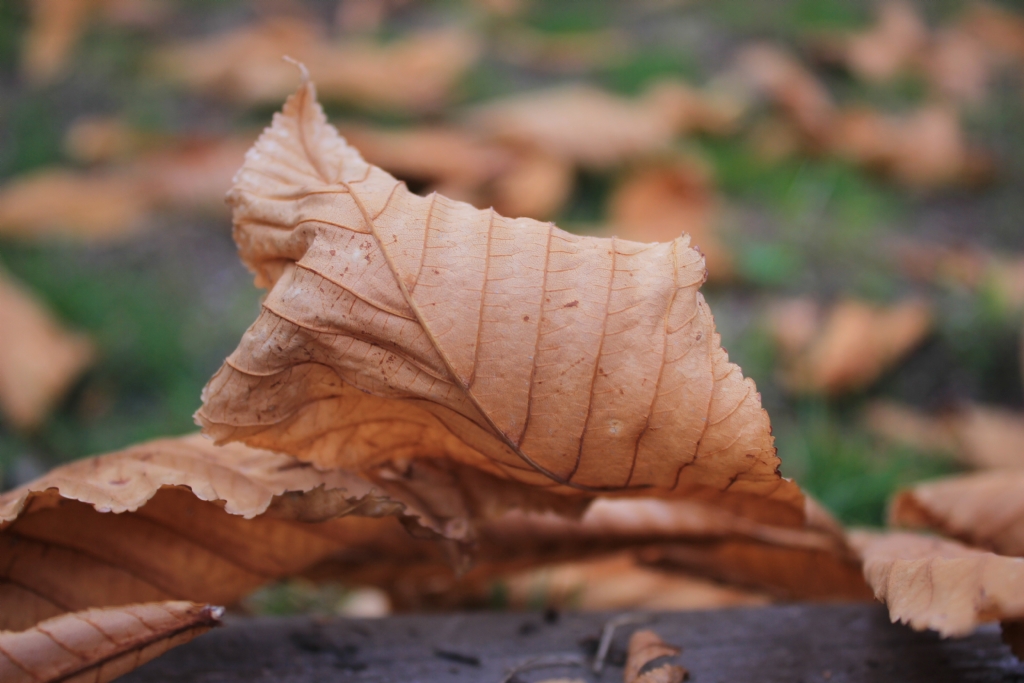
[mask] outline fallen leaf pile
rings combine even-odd
[[[690,609],[765,604],[776,600],[883,601],[894,621],[956,637],[996,621],[1018,657],[1024,651],[1024,414],[967,402],[936,416],[895,402],[870,402],[864,422],[880,438],[952,458],[979,471],[910,486],[893,497],[888,524],[917,531],[847,531],[782,472],[762,394],[725,351],[701,286],[752,282],[746,248],[709,160],[740,143],[774,163],[793,155],[861,169],[915,192],[980,185],[995,177],[990,155],[975,146],[961,121],[987,98],[993,82],[1024,62],[1024,20],[992,5],[974,4],[948,25],[931,28],[908,2],[882,3],[875,24],[861,31],[814,36],[808,53],[871,85],[923,78],[928,96],[902,110],[883,110],[841,97],[786,47],[748,43],[730,55],[732,67],[698,86],[674,77],[652,79],[632,96],[580,82],[520,91],[477,103],[475,89],[510,65],[544,74],[587,74],[619,65],[633,54],[618,29],[567,36],[532,28],[519,1],[487,0],[464,25],[411,30],[384,41],[389,16],[415,8],[406,0],[344,0],[334,8],[334,27],[300,10],[253,6],[257,18],[202,37],[147,46],[141,69],[161,88],[189,93],[198,102],[253,109],[288,100],[259,137],[153,133],[112,116],[82,116],[68,129],[63,154],[78,166],[38,166],[0,186],[0,234],[21,240],[130,238],[164,212],[217,212],[227,197],[240,258],[264,293],[257,317],[205,387],[195,419],[203,434],[154,440],[65,464],[0,496],[0,681],[110,680],[217,625],[224,611],[285,580],[363,587],[397,610],[477,608],[504,594],[509,607]],[[873,388],[930,337],[937,307],[916,295],[881,306],[823,289],[820,298],[777,299],[765,312],[782,386],[792,400],[828,401]],[[0,414],[25,440],[33,437],[98,354],[86,336],[67,331],[24,287],[0,272]],[[35,0],[19,66],[36,88],[54,80],[71,64],[76,44],[94,22],[147,31],[176,10],[156,0]],[[973,247],[961,249],[905,240],[884,254],[910,281],[997,294],[1009,313],[1024,308],[1024,259]],[[682,650],[641,629],[630,637],[624,683],[679,683],[689,675],[673,658]],[[600,218],[586,217],[594,178],[607,185]],[[545,220],[555,219],[590,223],[592,235],[570,233]],[[316,92],[349,114],[333,127]],[[716,164],[721,178],[746,172],[745,162]]]
[[[911,189],[925,190],[954,185],[977,185],[988,181],[994,170],[987,154],[967,142],[957,108],[944,102],[926,103],[913,110],[897,113],[885,113],[860,105],[838,106],[824,84],[792,54],[771,44],[755,44],[741,50],[736,59],[734,78],[751,91],[753,96],[770,104],[778,113],[769,130],[762,128],[762,141],[754,140],[771,156],[800,152],[815,156],[827,155],[842,159],[879,174]]]

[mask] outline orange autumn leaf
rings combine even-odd
[[[499,141],[540,150],[582,167],[604,169],[635,157],[668,150],[677,135],[697,131],[720,133],[731,131],[739,118],[741,107],[721,97],[702,93],[678,81],[662,81],[651,86],[636,99],[623,98],[592,86],[578,84],[519,94],[485,104],[472,111],[467,118],[470,126]]]
[[[1004,556],[967,547],[952,541],[907,533],[880,533],[861,531],[851,534],[851,541],[863,557],[865,577],[874,590],[876,597],[888,607],[892,622],[904,622],[916,630],[934,630],[944,637],[969,635],[979,624],[992,621],[1013,622],[1024,619],[1024,559]],[[1023,643],[1014,643],[1017,655],[1024,653]]]
[[[968,184],[985,181],[991,172],[991,165],[986,156],[968,145],[957,112],[949,106],[939,104],[925,106],[905,115],[886,115],[867,108],[853,108],[840,110],[829,131],[829,148],[836,156],[891,178],[908,188],[926,189],[959,183]]]
[[[1024,498],[1020,495],[1024,487],[1024,471],[1006,471],[1001,470],[974,473],[921,483],[898,493],[891,503],[889,518],[892,525],[921,529],[929,529],[1000,554],[1020,557],[1024,556]]]
[[[665,664],[641,673],[647,665],[660,658],[679,655],[682,648],[668,645],[652,630],[641,630],[633,633],[628,644],[627,659],[623,673],[623,683],[680,683],[689,675],[683,667],[673,664]]]
[[[539,600],[545,607],[591,611],[642,609],[659,610],[714,609],[725,607],[765,605],[771,600],[764,594],[751,592],[662,568],[653,568],[640,564],[633,554],[626,552],[598,558],[543,566],[502,576],[493,582],[483,583],[475,598],[481,603],[501,587],[509,609],[536,609]]]
[[[362,37],[332,42],[313,24],[290,18],[276,18],[193,42],[161,48],[154,59],[155,67],[160,74],[191,89],[240,102],[254,104],[279,101],[293,89],[295,67],[281,60],[283,55],[302,61],[317,79],[324,96],[369,108],[418,111],[439,109],[451,97],[453,88],[478,56],[478,41],[471,36],[458,30],[444,30],[411,35],[382,46]]]
[[[0,631],[0,679],[7,683],[56,683],[60,681],[92,681],[96,683],[107,683],[218,625],[223,608],[184,602],[156,602],[101,609],[92,609],[50,618],[20,632]]]
[[[781,523],[798,524],[803,514],[800,489],[780,477],[768,421],[753,383],[728,361],[699,288],[704,278],[704,260],[683,240],[647,245],[621,240],[580,237],[529,219],[511,219],[439,196],[421,197],[363,159],[328,125],[310,83],[304,83],[250,152],[230,196],[242,258],[269,291],[260,316],[206,388],[197,421],[220,442],[237,440],[286,452],[322,466],[360,470],[382,463],[413,458],[441,458],[473,466],[498,476],[564,492],[637,489],[656,494],[716,500]]]
[[[669,241],[684,233],[689,235],[693,246],[703,253],[710,281],[727,281],[734,273],[733,257],[716,232],[719,215],[716,191],[709,170],[697,160],[682,159],[677,162],[649,166],[633,173],[614,190],[609,201],[609,220],[617,236],[638,241]]]
[[[16,179],[0,187],[0,234],[28,237],[55,235],[80,239],[109,239],[131,233],[141,227],[149,208],[138,178],[118,173],[85,173],[55,168],[38,171]]]
[[[951,419],[951,424],[959,444],[959,455],[965,463],[978,468],[1009,469],[1024,468],[1024,414],[997,407],[972,405]]]
[[[869,402],[864,412],[864,425],[869,432],[883,440],[912,448],[920,451],[945,454],[955,454],[959,448],[956,434],[949,420],[929,415],[915,408],[891,401],[880,401]]]
[[[87,608],[174,599],[230,604],[271,580],[296,575],[344,549],[366,543],[380,535],[380,525],[362,517],[398,516],[407,528],[425,538],[448,538],[465,545],[473,540],[472,519],[500,514],[507,507],[554,507],[571,514],[561,498],[532,489],[517,489],[473,470],[459,471],[419,466],[406,469],[380,468],[361,476],[341,471],[321,472],[286,455],[234,445],[219,447],[197,435],[144,443],[125,450],[67,464],[24,486],[0,495],[0,553],[6,560],[0,567],[0,628],[23,629],[46,617]],[[402,540],[409,534],[396,526]]]
[[[251,143],[251,138],[241,137],[169,140],[140,156],[105,167],[81,171],[56,168],[45,169],[15,180],[0,188],[0,233],[25,238],[67,237],[85,241],[107,240],[125,237],[144,227],[154,212],[159,209],[220,211],[234,173]]]
[[[33,295],[0,271],[0,412],[16,428],[26,430],[38,427],[79,376],[91,363],[95,354],[94,346],[85,336],[66,331]]]
[[[829,92],[819,80],[787,50],[768,43],[756,43],[743,48],[736,57],[734,69],[736,79],[755,94],[773,104],[796,129],[813,151],[820,149],[827,139],[835,111],[835,105]]]
[[[932,317],[929,306],[921,301],[909,300],[891,307],[880,307],[854,300],[846,300],[834,306],[825,319],[819,322],[817,333],[803,347],[789,352],[783,360],[784,382],[793,391],[836,395],[864,388],[872,383],[922,341],[932,328]],[[779,349],[796,348],[784,340]],[[786,338],[777,331],[776,337]]]

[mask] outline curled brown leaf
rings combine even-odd
[[[327,123],[309,82],[292,96],[250,153],[230,196],[242,258],[257,274],[257,285],[271,287],[260,317],[206,388],[197,421],[220,442],[237,440],[286,452],[319,465],[357,470],[412,458],[441,458],[476,467],[496,476],[570,492],[626,489],[715,501],[786,524],[800,524],[803,505],[798,487],[780,477],[768,421],[754,386],[726,356],[699,288],[704,279],[704,261],[685,239],[650,246],[622,240],[579,237],[529,219],[510,219],[435,195],[419,198],[388,174],[367,163]]]

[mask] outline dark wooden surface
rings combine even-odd
[[[377,620],[289,618],[237,620],[163,656],[121,679],[124,683],[186,682],[207,683],[393,682],[398,683],[499,683],[509,667],[542,655],[586,656],[594,647],[609,614],[581,614],[493,613],[428,616],[402,616]],[[929,633],[917,633],[889,622],[885,610],[876,605],[790,606],[650,614],[648,624],[668,642],[684,648],[677,661],[687,668],[694,683],[848,683],[1024,682],[1024,669],[1000,641],[997,627],[987,627],[969,638],[944,641]],[[619,683],[622,679],[623,646],[632,631],[643,626],[631,625],[618,628],[607,667],[599,678],[587,669],[565,667],[532,671],[517,675],[522,683],[562,677]]]

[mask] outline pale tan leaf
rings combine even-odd
[[[39,426],[81,373],[91,364],[95,354],[94,346],[84,335],[72,333],[64,329],[35,297],[0,270],[0,411],[16,429],[29,430]]]
[[[1024,559],[1007,557],[967,547],[952,541],[906,533],[877,533],[860,531],[851,533],[851,542],[863,556],[865,578],[872,587],[877,598],[887,605],[892,620],[906,623],[916,630],[932,629],[946,637],[968,635],[981,623],[996,621],[1010,621],[1024,618]]]
[[[22,237],[59,236],[89,239],[107,239],[123,236],[140,228],[147,213],[148,205],[138,179],[127,175],[107,173],[85,174],[63,169],[47,169],[18,178],[0,188],[0,233]]]
[[[828,138],[835,110],[834,102],[824,85],[790,53],[783,48],[767,43],[757,43],[743,48],[737,56],[734,68],[737,78],[756,93],[773,103],[804,137],[806,144],[813,148],[823,146]]]
[[[960,22],[960,27],[990,50],[1003,58],[1017,61],[1024,60],[1024,17],[1008,9],[990,2],[976,1],[971,3],[965,15]]]
[[[1024,467],[1024,415],[1006,409],[988,406],[972,405],[950,420],[959,445],[961,459],[967,464],[978,468],[1013,469]]]
[[[511,506],[543,509],[566,499],[530,489],[517,489],[474,470],[441,469],[413,463],[405,472],[377,470],[362,477],[339,471],[321,472],[286,455],[250,449],[238,444],[220,448],[198,436],[160,440],[66,465],[21,488],[0,495],[0,623],[0,628],[24,629],[44,617],[91,607],[173,599],[230,604],[269,581],[297,574],[344,549],[376,542],[383,529],[401,533],[387,536],[399,549],[408,536],[400,527],[345,516],[376,517],[396,514],[411,531],[431,538],[446,537],[465,543],[472,541],[471,519],[500,514]]]
[[[936,92],[964,103],[978,104],[984,101],[987,96],[995,60],[990,47],[969,32],[956,27],[951,27],[938,31],[930,48],[922,57],[922,69]]]
[[[295,94],[249,154],[231,196],[242,259],[257,273],[257,285],[271,287],[260,316],[206,388],[197,419],[218,442],[237,440],[286,452],[322,466],[357,470],[409,458],[441,458],[470,465],[499,476],[564,492],[640,488],[649,493],[715,500],[780,523],[799,524],[803,507],[798,487],[780,477],[768,421],[753,383],[728,361],[699,288],[704,278],[704,260],[682,239],[650,246],[621,240],[580,237],[529,219],[513,220],[435,195],[423,198],[363,159],[328,125],[308,82]]]
[[[0,631],[0,679],[7,683],[46,683],[58,681],[72,683],[107,683],[218,625],[223,608],[186,602],[158,602],[103,609],[92,609],[50,618],[22,632]]]
[[[784,381],[790,390],[835,395],[864,388],[872,383],[924,340],[932,327],[932,316],[929,305],[919,300],[908,300],[890,307],[880,307],[855,300],[845,300],[833,306],[810,345],[783,359]],[[787,348],[784,340],[779,350]]]
[[[959,183],[979,183],[990,173],[990,164],[982,153],[968,147],[956,109],[946,105],[932,104],[902,115],[887,115],[868,108],[849,108],[838,113],[830,128],[828,145],[833,154],[859,165],[878,172],[910,188],[926,189]]]
[[[864,412],[864,424],[869,432],[887,441],[907,446],[919,451],[952,454],[958,451],[958,444],[955,433],[948,421],[932,416],[912,407],[890,401],[878,400],[868,404]]]
[[[121,161],[136,156],[144,149],[155,141],[155,136],[145,134],[129,125],[119,118],[106,116],[87,116],[75,120],[65,133],[63,147],[68,156],[76,161],[89,164],[101,162]]]
[[[731,129],[740,115],[739,106],[724,99],[700,93],[680,82],[667,81],[652,85],[637,99],[627,99],[591,86],[579,84],[520,94],[485,104],[470,113],[469,124],[484,133],[501,141],[534,148],[587,168],[608,168],[629,159],[666,150],[678,134],[700,130],[719,133]]]
[[[525,148],[517,150],[512,165],[492,182],[489,188],[488,195],[495,210],[504,215],[522,216],[539,220],[549,219],[557,214],[569,199],[575,183],[575,170],[570,162],[541,150]]]
[[[680,654],[681,648],[668,645],[652,630],[641,630],[633,633],[629,640],[626,664],[623,673],[623,683],[681,683],[687,676],[686,670],[682,666],[666,664],[643,673],[641,673],[645,666],[657,659]]]
[[[641,566],[631,553],[622,553],[590,560],[562,563],[528,570],[501,577],[496,582],[484,584],[480,597],[494,595],[499,587],[508,607],[514,609],[536,608],[539,602],[546,607],[590,611],[604,611],[629,609],[676,610],[712,609],[725,607],[763,605],[769,602],[768,596],[725,586],[703,579],[668,570]]]
[[[462,31],[446,30],[412,35],[385,45],[379,45],[367,39],[353,38],[343,41],[331,41],[314,25],[297,19],[275,18],[194,42],[162,48],[155,57],[155,66],[162,75],[196,90],[243,103],[277,102],[294,88],[295,67],[282,61],[283,54],[305,63],[318,82],[325,97],[350,102],[364,107],[417,111],[437,109],[449,99],[458,80],[476,59],[479,41]]]
[[[889,518],[891,525],[931,530],[956,538],[977,547],[988,549],[1002,555],[1024,556],[1024,471],[1004,471],[1000,470],[963,475],[918,484],[897,494],[891,504]]]
[[[21,57],[21,68],[28,80],[36,84],[43,84],[51,81],[64,71],[75,47],[90,21],[98,14],[109,23],[135,26],[150,25],[165,15],[166,7],[158,0],[30,0],[28,4],[30,11],[30,26],[23,43]]]
[[[31,82],[42,83],[52,80],[65,66],[68,58],[96,4],[96,0],[33,0],[29,4],[31,11],[31,24],[22,49],[22,70]]]
[[[424,185],[432,189],[437,187],[460,188],[475,192],[511,167],[515,156],[512,151],[484,140],[470,132],[459,128],[439,126],[425,126],[403,129],[373,128],[365,125],[347,124],[339,127],[340,132],[349,144],[359,149],[368,162],[380,167],[400,180]]]
[[[720,282],[729,280],[735,273],[733,257],[718,235],[718,201],[711,172],[699,159],[683,158],[675,162],[644,167],[627,177],[613,192],[609,202],[609,219],[617,236],[638,241],[669,241],[684,233],[689,235],[693,246],[704,254],[709,280]]]
[[[239,136],[220,139],[191,139],[165,140],[147,152],[104,168],[82,171],[51,168],[13,181],[0,189],[0,233],[29,238],[67,237],[87,241],[115,239],[130,235],[145,225],[152,212],[160,208],[179,210],[223,210],[225,193],[230,189],[232,176],[242,162],[253,138]],[[94,148],[79,151],[88,154],[107,153]]]
[[[837,57],[855,76],[866,81],[876,83],[889,81],[912,67],[919,56],[926,48],[930,38],[929,31],[913,4],[904,0],[888,0],[880,5],[875,24],[867,30],[835,38],[838,44],[830,48],[837,53]]]

